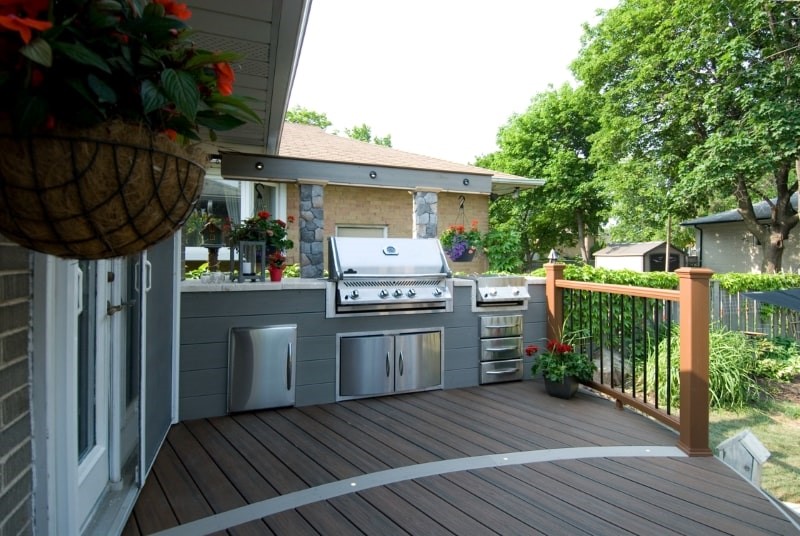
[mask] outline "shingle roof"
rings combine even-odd
[[[601,256],[607,256],[611,257],[618,256],[642,256],[660,247],[662,248],[666,245],[665,241],[649,241],[651,242],[627,243],[613,244],[594,253],[594,257]]]
[[[451,162],[431,157],[411,153],[328,133],[319,127],[307,125],[285,122],[279,152],[280,157],[343,163],[369,164],[401,168],[475,174],[496,177],[522,179],[522,177],[478,167]]]
[[[704,224],[729,223],[732,222],[744,221],[737,209],[726,211],[682,222],[681,225],[686,226],[694,226]],[[771,215],[771,209],[770,204],[766,201],[762,201],[753,205],[754,212],[758,220],[768,220]],[[792,207],[797,211],[797,193],[793,193],[791,199]],[[773,204],[776,198],[772,199]]]

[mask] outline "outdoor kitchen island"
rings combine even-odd
[[[331,317],[326,312],[326,294],[335,283],[328,280],[289,278],[277,283],[258,282],[210,284],[197,281],[184,281],[181,286],[179,403],[179,419],[184,420],[224,415],[228,413],[228,338],[230,329],[296,325],[296,344],[293,349],[295,397],[294,405],[302,406],[335,402],[337,398],[337,346],[342,336],[373,334],[441,333],[441,388],[448,389],[479,385],[480,379],[480,317],[514,314],[522,315],[524,344],[541,344],[545,334],[544,279],[526,278],[530,298],[525,308],[512,306],[480,307],[475,304],[475,280],[453,277],[452,311],[420,311]],[[530,378],[531,358],[526,356],[523,362],[524,379]]]

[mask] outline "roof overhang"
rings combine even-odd
[[[311,180],[346,186],[432,191],[439,191],[489,195],[492,188],[492,178],[488,169],[486,174],[395,167],[375,164],[349,163],[267,156],[256,157],[252,155],[226,154],[222,160],[221,173],[224,178],[241,180],[299,182]]]
[[[263,0],[247,2],[221,2],[217,0],[189,0],[188,5],[192,12],[189,24],[195,31],[195,39],[200,47],[216,51],[230,51],[239,54],[242,59],[235,64],[236,81],[234,86],[236,94],[250,99],[249,103],[261,119],[261,124],[248,124],[226,132],[217,132],[217,141],[205,144],[209,153],[236,152],[264,155],[277,154],[290,93],[299,59],[304,34],[312,0]]]
[[[494,175],[491,180],[491,194],[496,197],[517,194],[521,191],[543,186],[545,183],[545,179],[531,178],[527,178],[500,176]]]

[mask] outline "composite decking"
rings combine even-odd
[[[530,381],[357,400],[328,405],[268,410],[179,423],[170,430],[123,534],[150,534],[175,527],[189,535],[213,528],[215,534],[247,535],[362,534],[592,534],[745,534],[800,535],[800,531],[763,495],[716,458],[687,458],[680,454],[650,455],[676,444],[676,433],[632,411],[618,411],[611,402],[582,391],[569,402],[546,396],[540,382]],[[529,457],[515,463],[512,452]],[[231,518],[246,521],[231,527]]]

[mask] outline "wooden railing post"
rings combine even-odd
[[[546,335],[549,340],[560,340],[562,335],[561,331],[563,324],[563,289],[556,287],[556,281],[562,279],[564,274],[565,264],[557,263],[549,263],[544,265],[546,273],[546,286],[547,320]]]
[[[713,273],[710,269],[696,268],[681,268],[675,271],[679,278],[680,308],[680,418],[678,446],[690,456],[711,456],[712,452],[709,447],[709,314],[709,280]]]

